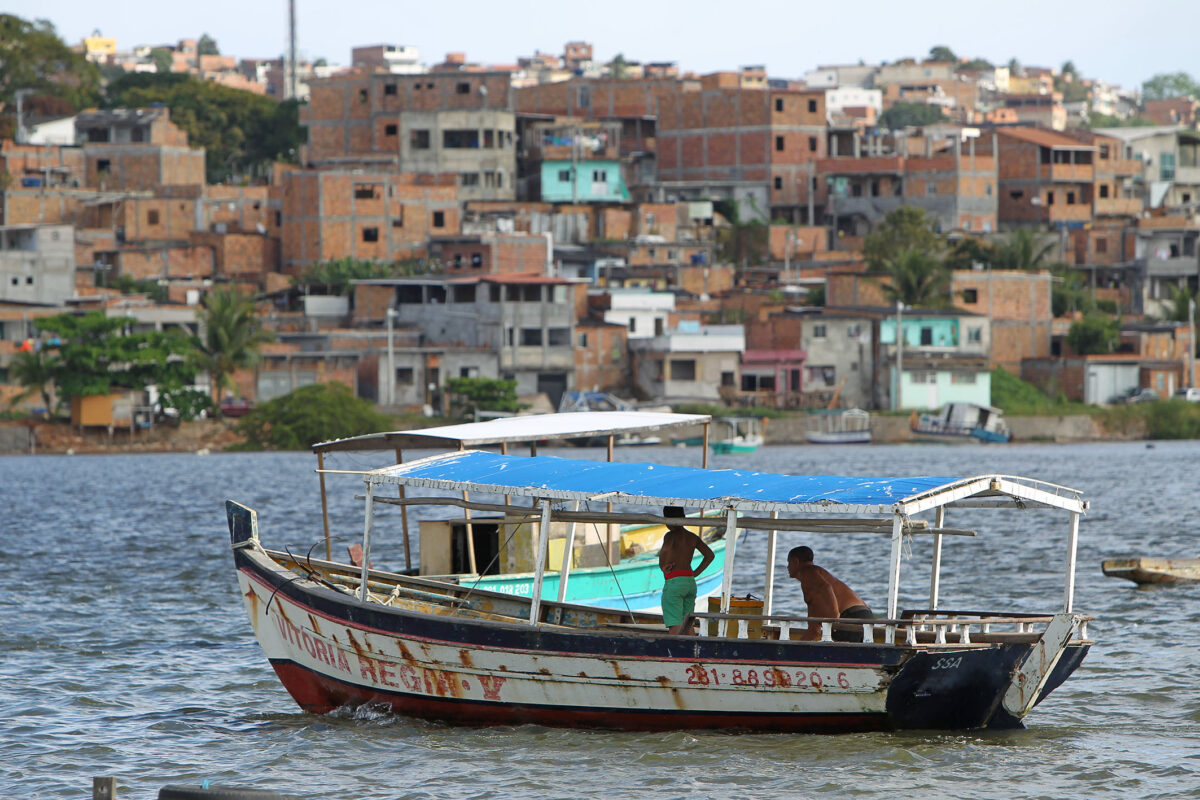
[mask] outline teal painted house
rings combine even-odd
[[[563,203],[630,202],[630,195],[622,176],[619,162],[615,160],[588,160],[579,162],[547,160],[541,163],[541,201]]]
[[[896,353],[896,320],[894,316],[879,321],[880,344],[888,348],[892,368],[888,380],[892,408],[903,409],[936,409],[950,402],[964,402],[987,406],[991,404],[991,378],[987,357],[990,341],[990,329],[986,317],[951,311],[933,312],[914,310],[904,314],[902,324],[904,349],[902,374],[897,387],[897,372],[894,368]]]

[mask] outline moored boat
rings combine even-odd
[[[716,427],[715,437],[711,442],[712,451],[717,454],[746,454],[755,452],[764,442],[762,421],[753,417],[718,417],[713,422]]]
[[[1163,558],[1139,557],[1134,558],[1106,560],[1102,562],[1102,571],[1106,576],[1130,580],[1139,585],[1157,585],[1200,582],[1200,558]]]
[[[815,444],[861,444],[870,442],[872,435],[869,413],[861,409],[854,408],[840,411],[819,411],[809,415],[810,427],[805,433],[806,441]]]
[[[913,411],[910,426],[914,439],[926,441],[947,442],[967,442],[973,440],[1003,444],[1011,440],[1011,433],[1003,416],[1003,411],[998,408],[962,402],[953,402],[945,405],[937,412],[918,415]]]
[[[646,730],[702,728],[777,731],[1016,728],[1030,711],[1075,670],[1090,647],[1086,617],[1073,608],[1078,521],[1087,506],[1076,490],[1012,476],[877,478],[787,475],[642,464],[590,462],[463,451],[359,473],[366,485],[362,567],[356,568],[264,548],[254,511],[230,500],[227,515],[241,595],[260,644],[283,684],[301,707],[316,712],[367,704],[404,714],[467,724],[535,724]],[[724,526],[726,555],[719,612],[695,614],[700,636],[669,635],[658,616],[542,600],[552,524],[666,523],[652,511],[670,503],[721,515],[687,520],[688,527]],[[535,589],[528,598],[373,569],[369,564],[375,512],[380,503],[418,505],[446,500],[445,491],[506,496],[505,524],[536,524]],[[1060,611],[956,611],[941,605],[939,584],[942,540],[975,532],[945,527],[946,509],[1054,509],[1069,516],[1065,586]],[[779,532],[884,534],[889,578],[886,614],[872,620],[811,619],[773,612],[773,570],[766,569],[761,616],[730,614],[730,598],[748,587],[734,585],[734,563],[740,531],[767,530],[767,565],[773,565]],[[932,535],[934,544],[928,609],[899,608],[902,554],[908,535]],[[396,486],[440,496],[398,498],[382,492]],[[598,501],[619,503],[626,511],[588,511]],[[820,632],[815,642],[793,638],[812,623]],[[562,560],[559,579],[570,581],[570,559]]]

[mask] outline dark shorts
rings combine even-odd
[[[836,624],[832,634],[833,641],[850,642],[863,642],[863,626],[844,626],[840,629]],[[838,616],[843,619],[875,619],[874,615],[866,605],[855,605],[844,609]]]
[[[664,625],[668,627],[673,627],[681,623],[686,615],[694,611],[697,592],[697,587],[694,577],[681,576],[666,580],[663,588],[661,603]]]

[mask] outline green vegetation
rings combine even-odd
[[[208,33],[202,34],[197,43],[197,55],[219,55],[220,53],[217,43]]]
[[[260,345],[273,340],[273,334],[262,329],[256,314],[253,298],[239,293],[235,290],[217,288],[204,297],[202,309],[198,313],[203,329],[203,337],[196,345],[197,354],[196,363],[210,375],[213,402],[219,402],[222,388],[233,388],[231,376],[234,371],[251,366],[257,362]]]
[[[947,45],[936,45],[931,48],[928,55],[928,61],[937,62],[949,62],[954,63],[958,61],[956,54]]]
[[[298,122],[298,103],[294,101],[279,102],[271,98],[231,88],[183,74],[130,73],[115,80],[108,87],[106,101],[109,108],[141,108],[160,102],[169,108],[171,121],[187,132],[190,146],[206,148],[206,178],[211,184],[249,175],[264,175],[274,161],[295,162],[297,148],[305,141],[305,134]]]
[[[1189,97],[1194,99],[1200,97],[1200,85],[1187,73],[1182,71],[1173,73],[1159,73],[1142,83],[1142,94],[1144,100],[1158,100],[1182,97]]]
[[[1068,332],[1067,340],[1073,352],[1082,355],[1099,355],[1113,353],[1119,343],[1120,333],[1120,323],[1118,319],[1099,314],[1085,314],[1082,319],[1073,323]]]
[[[923,209],[915,206],[903,206],[888,213],[884,219],[866,238],[863,248],[863,254],[870,271],[884,271],[889,261],[902,251],[909,250],[940,258],[944,248],[943,240],[935,231],[936,221],[925,213]]]
[[[1053,317],[1062,317],[1077,311],[1087,314],[1094,312],[1096,305],[1083,273],[1069,268],[1061,264],[1052,271],[1053,276],[1051,304]]]
[[[901,251],[884,265],[890,282],[881,288],[890,303],[902,303],[906,306],[932,308],[949,306],[950,274],[942,262],[933,256],[916,250],[907,249]]]
[[[1057,241],[1051,236],[1041,236],[1027,228],[1020,228],[1007,235],[1004,239],[992,244],[988,252],[988,257],[993,268],[1003,270],[1018,270],[1035,271],[1049,268],[1049,257],[1057,246]]]
[[[912,126],[919,126],[933,124],[944,121],[946,117],[940,107],[922,103],[906,102],[897,102],[879,117],[879,126],[886,129],[894,130]]]
[[[392,419],[376,411],[369,401],[355,397],[349,388],[339,382],[306,386],[256,407],[238,422],[236,430],[248,440],[245,444],[236,448],[242,450],[303,450],[318,442],[392,429]]]
[[[1123,435],[1153,439],[1200,439],[1200,403],[1190,403],[1179,398],[1148,403],[1117,405],[1097,410],[1096,418],[1106,431]]]
[[[889,213],[865,241],[863,249],[865,260],[872,271],[887,273],[889,283],[882,288],[890,302],[899,302],[916,307],[942,307],[949,303],[950,274],[945,261],[945,246],[942,238],[934,230],[934,221],[920,208],[913,206],[903,206]]]
[[[320,262],[305,269],[300,276],[295,277],[292,282],[295,286],[321,287],[325,292],[332,294],[348,294],[351,289],[351,281],[379,278],[402,277],[439,273],[443,271],[439,262],[426,262],[422,259],[409,259],[392,263],[385,263],[362,259],[343,258],[336,260]]]
[[[7,112],[15,109],[15,92],[26,88],[34,94],[27,102],[41,96],[62,100],[73,110],[80,110],[96,104],[99,100],[100,75],[97,67],[65,44],[49,21],[42,19],[31,22],[11,14],[0,14],[0,106]]]
[[[120,275],[114,279],[108,277],[109,273],[102,271],[98,271],[96,285],[116,289],[123,294],[144,294],[149,298],[160,303],[165,303],[168,299],[167,287],[156,280],[148,280],[136,279],[128,275]]]
[[[1013,375],[1000,366],[991,371],[991,405],[1001,408],[1010,416],[1085,414],[1090,414],[1096,411],[1094,407],[1068,401],[1061,392],[1052,397],[1034,385],[1024,381]]]
[[[517,400],[516,381],[512,380],[481,378],[452,378],[447,380],[446,387],[450,403],[450,418],[474,421],[476,411],[516,412],[523,407]]]
[[[729,407],[695,403],[685,403],[674,406],[675,413],[686,414],[706,414],[714,417],[731,417],[780,418],[789,416],[788,412],[782,411],[778,409],[762,407],[734,408]]]

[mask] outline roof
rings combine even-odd
[[[1188,131],[1183,126],[1139,126],[1093,129],[1093,133],[1100,134],[1127,142],[1149,137]]]
[[[1078,491],[1025,478],[995,475],[960,478],[937,476],[893,477],[859,477],[824,475],[788,475],[740,470],[713,470],[644,463],[597,462],[551,457],[517,457],[472,450],[445,454],[363,473],[368,484],[394,484],[443,490],[463,490],[565,501],[608,502],[645,506],[677,505],[705,509],[733,508],[739,511],[776,511],[786,513],[881,514],[915,514],[952,503],[1020,507],[1053,507],[1081,513],[1086,507]]]
[[[516,442],[517,443],[657,431],[710,423],[712,416],[653,412],[573,412],[509,417],[480,422],[405,431],[383,432],[314,444],[312,450],[317,453],[343,451],[392,450],[397,448],[474,447]]]
[[[998,128],[996,132],[1001,135],[1054,149],[1095,150],[1095,146],[1082,143],[1074,139],[1058,133],[1042,129],[1022,127],[1014,127],[1010,128]]]

